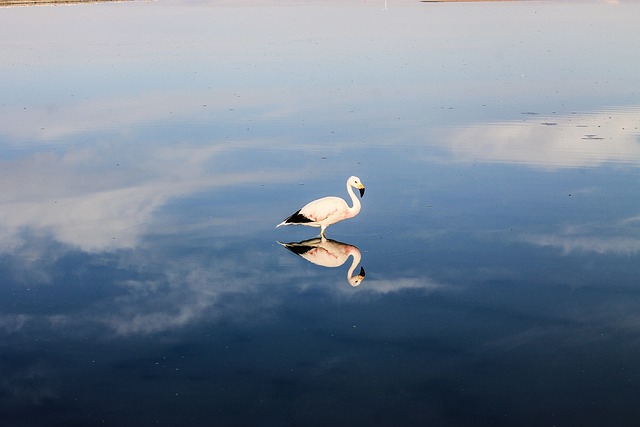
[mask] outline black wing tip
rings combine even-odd
[[[283,223],[288,224],[296,224],[309,223],[314,221],[306,217],[300,213],[300,210],[299,210],[293,214],[289,217],[283,221]]]
[[[311,246],[297,245],[284,245],[288,250],[300,256],[313,249],[315,248]]]

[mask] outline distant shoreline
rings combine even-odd
[[[66,4],[98,3],[107,2],[134,1],[132,0],[0,0],[0,7],[5,6],[18,6],[41,5]],[[419,2],[430,3],[466,2],[491,2],[514,1],[518,0],[415,0]]]
[[[130,0],[0,0],[0,7],[7,6],[19,6],[42,5],[65,4],[99,3],[104,2],[111,2],[132,1]]]

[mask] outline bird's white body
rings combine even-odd
[[[352,187],[358,188],[362,197],[365,188],[358,177],[352,176],[347,181],[347,191],[354,206],[349,207],[346,201],[338,197],[330,196],[315,200],[309,203],[286,219],[276,227],[284,225],[303,225],[321,228],[321,236],[325,238],[325,229],[330,225],[355,216],[361,211],[361,204],[359,200],[353,192]]]

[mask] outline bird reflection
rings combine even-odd
[[[310,262],[320,266],[333,268],[338,267],[344,264],[351,255],[353,257],[351,265],[347,273],[347,280],[352,287],[356,287],[364,280],[365,274],[365,269],[361,266],[358,275],[353,275],[354,271],[361,260],[361,254],[358,248],[354,246],[329,239],[319,237],[299,242],[284,243],[278,242],[278,243]]]

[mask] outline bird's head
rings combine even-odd
[[[365,277],[365,271],[363,267],[361,267],[360,272],[358,275],[353,276],[349,278],[349,282],[352,287],[356,287],[361,284]]]
[[[351,176],[348,180],[349,185],[358,189],[360,194],[360,197],[363,197],[365,192],[365,188],[361,181],[358,177],[354,176]]]

